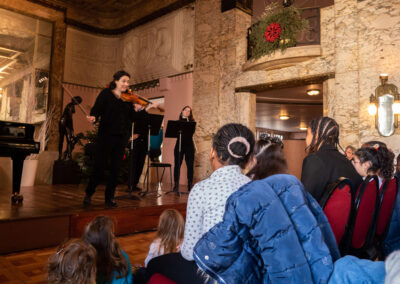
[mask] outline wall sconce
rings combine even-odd
[[[388,74],[384,73],[379,75],[381,83],[382,84],[375,89],[375,94],[371,94],[370,99],[370,103],[368,107],[368,112],[371,116],[375,116],[375,121],[376,127],[381,136],[389,136],[393,135],[395,130],[398,126],[398,117],[400,113],[400,95],[398,92],[398,88],[393,84],[388,84]]]

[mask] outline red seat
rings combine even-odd
[[[375,245],[379,258],[383,260],[384,256],[382,245],[387,233],[392,215],[397,194],[398,194],[398,181],[396,177],[393,177],[392,179],[384,181],[379,191],[379,212],[377,217],[377,221],[375,237]]]
[[[354,208],[355,213],[353,223],[350,229],[349,238],[350,253],[360,257],[367,257],[367,250],[371,247],[373,242],[376,222],[376,216],[379,206],[378,191],[378,180],[376,176],[368,176],[360,186],[355,197]]]
[[[163,275],[159,273],[154,273],[156,274],[153,274],[148,283],[149,284],[176,284],[176,282],[175,282]]]
[[[341,249],[341,243],[343,238],[346,234],[348,229],[348,225],[351,219],[352,207],[353,206],[352,185],[350,180],[345,178],[340,178],[339,180],[330,185],[322,198],[320,203],[327,218],[329,222],[336,239],[338,245]]]

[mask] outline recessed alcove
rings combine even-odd
[[[301,62],[309,60],[313,58],[318,57],[322,54],[320,45],[309,45],[305,46],[299,46],[286,49],[284,52],[278,51],[270,55],[264,56],[257,59],[251,59],[246,62],[242,67],[243,71],[250,71],[269,70],[278,69],[295,65]]]

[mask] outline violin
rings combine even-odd
[[[127,91],[121,94],[121,99],[126,102],[130,102],[132,103],[142,105],[140,106],[147,107],[150,103],[151,105],[151,101],[147,100],[147,99],[140,96],[134,93],[130,90],[127,90]]]
[[[127,90],[127,91],[121,94],[121,99],[126,102],[130,102],[136,104],[138,104],[144,107],[145,108],[152,103],[151,101],[134,93],[130,90]],[[158,109],[162,112],[164,112],[166,110],[160,106],[157,106]]]

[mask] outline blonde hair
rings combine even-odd
[[[96,279],[96,250],[88,243],[81,240],[78,240],[69,242],[59,248],[57,253],[53,254],[49,259],[47,270],[48,270],[47,280],[49,283],[57,284],[62,283],[67,284],[71,283],[94,284]]]
[[[165,209],[160,216],[157,232],[157,236],[160,240],[159,253],[160,253],[161,248],[164,248],[164,254],[176,252],[178,251],[178,247],[183,239],[184,231],[184,227],[185,223],[183,217],[177,210],[173,209]]]

